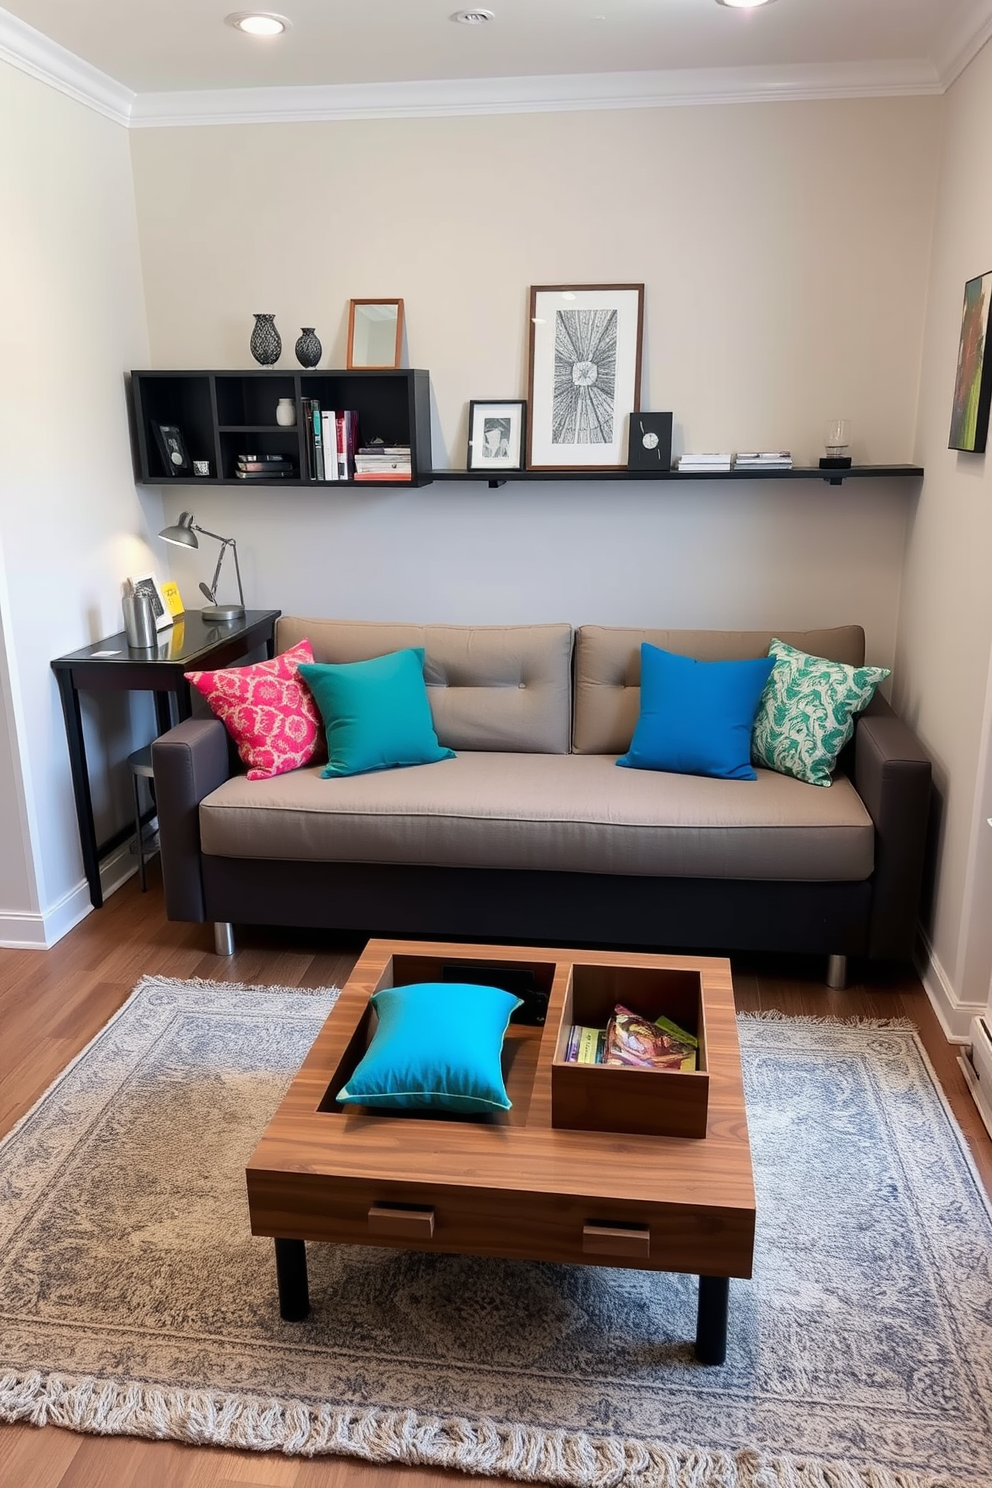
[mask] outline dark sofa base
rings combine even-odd
[[[384,936],[414,936],[573,945],[628,945],[660,950],[720,951],[726,949],[855,955],[872,954],[867,940],[872,898],[871,882],[775,882],[747,880],[666,879],[540,872],[233,859],[201,857],[205,918],[210,921],[335,929]]]

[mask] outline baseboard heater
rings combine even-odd
[[[971,1020],[971,1043],[969,1053],[959,1056],[958,1061],[985,1126],[992,1136],[992,1023],[987,1015],[978,1015]]]

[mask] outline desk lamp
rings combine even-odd
[[[232,621],[245,617],[244,598],[235,539],[212,533],[198,525],[189,511],[182,511],[176,523],[165,528],[158,534],[162,539],[176,545],[195,549],[199,547],[197,533],[207,536],[221,542],[221,547],[211,584],[200,583],[199,588],[210,603],[201,612],[203,619],[209,621]],[[232,551],[237,579],[240,604],[218,605],[215,601],[222,564],[228,548]]]

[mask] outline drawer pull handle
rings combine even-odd
[[[431,1239],[434,1231],[434,1210],[430,1207],[407,1207],[380,1205],[372,1205],[369,1210],[368,1225],[370,1234],[417,1240]]]
[[[586,1254],[648,1259],[650,1255],[650,1227],[620,1227],[603,1223],[589,1222],[582,1227],[582,1251]]]

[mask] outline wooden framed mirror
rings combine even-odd
[[[378,368],[398,368],[401,362],[404,322],[404,303],[402,299],[350,299],[347,356],[347,369]]]

